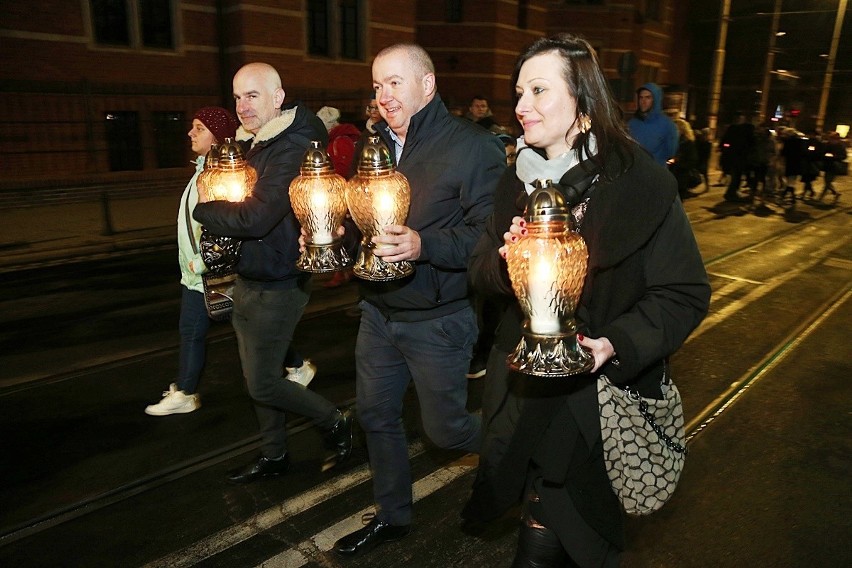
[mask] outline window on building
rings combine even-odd
[[[445,11],[446,22],[451,23],[458,23],[462,22],[463,3],[462,0],[445,0]]]
[[[142,156],[138,113],[129,111],[110,111],[105,114],[105,129],[107,141],[110,171],[142,170]]]
[[[155,151],[158,168],[167,168],[180,167],[186,164],[186,128],[184,112],[154,112],[152,116],[155,141]]]
[[[143,48],[174,49],[173,8],[173,0],[90,0],[90,8],[95,42],[101,45]]]
[[[653,21],[657,22],[662,21],[662,0],[646,0],[645,9],[645,16],[646,20]]]
[[[142,43],[145,47],[169,49],[174,48],[172,23],[171,0],[138,0],[141,30]]]
[[[309,0],[307,6],[307,50],[310,55],[315,55],[336,58],[364,60],[363,40],[365,31],[363,0]]]
[[[341,0],[339,5],[340,21],[340,57],[347,59],[360,59],[363,57],[361,28],[362,22],[360,0]]]
[[[130,38],[127,5],[125,0],[91,0],[91,9],[95,39],[97,43],[107,45],[130,46]]]

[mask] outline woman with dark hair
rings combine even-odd
[[[611,488],[604,464],[596,378],[603,373],[619,386],[634,385],[643,397],[662,398],[661,383],[666,358],[678,349],[707,313],[710,289],[698,248],[679,199],[675,179],[628,136],[593,48],[585,40],[567,33],[537,40],[519,56],[513,74],[517,118],[523,129],[515,166],[507,170],[495,194],[494,211],[472,257],[469,273],[477,292],[500,295],[508,301],[489,360],[482,412],[486,431],[474,492],[462,515],[470,522],[493,520],[518,503],[524,505],[515,567],[617,566],[624,543],[620,505]],[[510,371],[505,362],[521,337],[523,314],[513,294],[505,263],[506,247],[527,232],[522,215],[528,194],[537,178],[557,181],[589,250],[589,266],[577,312],[578,342],[595,358],[592,371],[564,379],[534,377]]]

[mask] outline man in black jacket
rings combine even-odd
[[[433,63],[421,46],[401,43],[379,52],[372,65],[373,84],[383,120],[375,126],[411,186],[411,203],[406,225],[386,225],[383,235],[374,237],[373,242],[392,246],[374,251],[387,262],[414,261],[416,273],[402,280],[390,282],[361,282],[361,321],[356,348],[356,379],[358,419],[366,435],[372,471],[376,516],[367,526],[340,539],[335,545],[337,553],[348,555],[364,552],[383,542],[404,537],[410,531],[412,498],[411,476],[402,417],[403,398],[411,380],[416,384],[425,436],[440,447],[478,453],[481,443],[481,420],[466,410],[467,388],[466,374],[477,335],[476,317],[471,306],[466,271],[470,254],[492,209],[494,189],[505,168],[505,150],[498,138],[468,121],[450,115],[437,94]]]
[[[239,276],[234,293],[233,326],[237,336],[241,361],[248,390],[253,400],[262,436],[261,457],[247,466],[227,475],[232,483],[248,483],[263,477],[277,476],[287,472],[289,466],[285,412],[294,412],[310,418],[325,433],[327,446],[335,452],[331,466],[337,466],[351,454],[353,419],[329,401],[295,382],[282,377],[285,360],[297,324],[310,297],[309,276],[297,270],[299,226],[289,201],[289,184],[297,175],[305,151],[311,140],[327,141],[327,133],[322,123],[314,114],[298,103],[283,105],[285,95],[278,72],[266,63],[249,63],[234,75],[233,86],[237,114],[242,125],[236,136],[247,147],[246,160],[257,172],[257,180],[250,195],[243,202],[211,201],[201,193],[193,216],[214,234],[242,239],[242,247],[236,270]]]

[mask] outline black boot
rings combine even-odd
[[[340,466],[344,462],[351,456],[353,440],[353,436],[354,418],[350,410],[338,411],[339,415],[338,419],[334,426],[325,435],[325,442],[327,448],[334,451],[334,455],[327,459],[323,467],[323,471]]]

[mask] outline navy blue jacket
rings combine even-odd
[[[405,225],[418,232],[421,239],[421,257],[415,261],[415,273],[405,279],[389,282],[360,282],[362,296],[393,321],[423,321],[456,312],[470,304],[467,277],[468,260],[492,210],[494,190],[506,166],[504,146],[497,137],[471,122],[451,115],[437,96],[412,117],[407,131],[404,150],[396,170],[407,176],[411,189],[411,205]],[[375,128],[393,155],[395,147],[386,122],[379,122]]]
[[[223,201],[213,201],[197,205],[193,217],[216,235],[239,238],[243,241],[239,261],[235,270],[243,278],[267,283],[268,287],[282,288],[295,287],[300,279],[306,276],[294,266],[299,255],[298,242],[300,227],[292,209],[289,197],[289,185],[298,173],[305,152],[311,140],[318,140],[326,144],[328,139],[327,131],[320,120],[311,112],[298,103],[283,106],[281,115],[269,121],[253,136],[240,127],[237,138],[243,143],[248,163],[256,169],[258,178],[251,195],[242,204]]]

